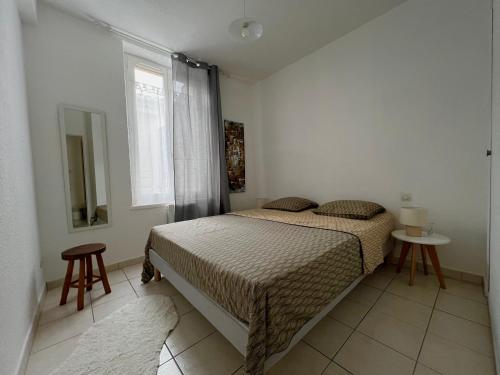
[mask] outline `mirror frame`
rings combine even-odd
[[[58,105],[58,115],[62,157],[62,163],[65,192],[66,213],[68,230],[70,233],[91,230],[107,228],[111,226],[112,222],[111,194],[110,183],[109,166],[107,121],[106,112],[89,108],[62,103]],[[106,188],[106,197],[108,201],[108,222],[105,224],[77,228],[73,227],[72,210],[68,164],[66,138],[65,109],[69,109],[98,114],[103,117],[104,137],[103,143],[104,147],[104,153],[103,151]]]

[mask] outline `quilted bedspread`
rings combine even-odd
[[[358,220],[340,219],[316,215],[311,212],[293,213],[270,210],[249,210],[229,214],[158,226],[152,229],[146,247],[146,255],[142,280],[147,283],[152,277],[154,269],[149,260],[149,249],[153,249],[192,285],[205,293],[237,318],[247,323],[249,327],[249,336],[245,361],[246,372],[250,375],[262,375],[266,358],[287,348],[293,336],[305,323],[319,312],[362,273],[374,269],[383,260],[382,247],[394,225],[391,214],[383,213],[361,225]]]

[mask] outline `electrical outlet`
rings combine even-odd
[[[401,193],[401,202],[405,203],[409,203],[412,202],[412,194],[410,193],[405,192]]]

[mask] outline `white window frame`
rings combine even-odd
[[[158,202],[152,200],[149,202],[136,202],[133,190],[135,175],[135,161],[132,155],[135,142],[133,135],[137,126],[136,119],[135,74],[135,69],[137,66],[162,74],[164,82],[165,96],[165,100],[167,107],[166,112],[169,117],[170,125],[172,122],[172,92],[171,88],[172,82],[172,72],[169,57],[161,55],[156,56],[156,54],[149,51],[144,51],[148,58],[137,56],[136,53],[139,48],[134,46],[132,54],[127,51],[127,46],[124,42],[124,64],[126,100],[127,122],[130,170],[131,196],[131,209],[135,209],[161,207],[174,204],[172,191],[170,200]],[[171,185],[173,191],[173,171],[171,171],[172,179]],[[171,147],[168,152],[172,153]],[[153,57],[156,61],[151,61]]]

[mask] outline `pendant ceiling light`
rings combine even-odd
[[[245,0],[243,0],[243,17],[236,20],[231,23],[228,29],[229,32],[236,40],[244,42],[252,42],[258,39],[262,36],[263,32],[263,26],[250,18],[246,17],[246,7]]]

